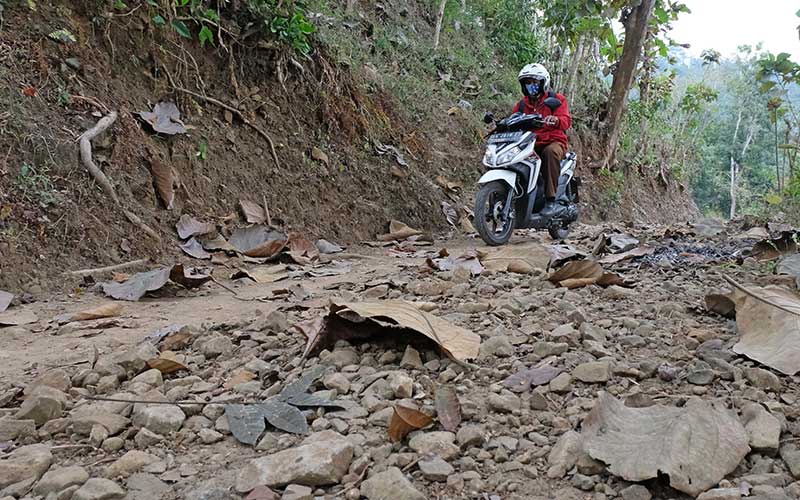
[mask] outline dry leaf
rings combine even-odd
[[[732,294],[708,294],[705,298],[706,309],[727,318],[734,318],[735,316],[736,305],[732,298]]]
[[[436,404],[437,416],[444,429],[451,432],[455,432],[462,421],[461,412],[461,406],[455,388],[449,385],[444,385],[436,387]]]
[[[777,274],[793,276],[795,278],[796,288],[800,289],[800,252],[783,258],[778,265],[776,269]],[[2,306],[0,304],[0,310],[2,310]]]
[[[614,254],[610,254],[596,261],[601,264],[613,264],[625,260],[654,254],[656,248],[645,246],[641,246],[625,252]]]
[[[188,240],[180,244],[179,247],[183,252],[192,257],[198,259],[202,260],[206,260],[211,258],[211,254],[206,251],[196,238],[193,237]]]
[[[520,371],[508,377],[503,381],[503,385],[510,390],[514,392],[525,392],[529,391],[531,387],[547,384],[562,372],[561,370],[548,365],[536,367]]]
[[[232,389],[236,386],[242,383],[248,382],[256,379],[257,375],[255,373],[245,370],[239,370],[222,386],[227,389]]]
[[[160,344],[160,351],[169,351],[180,350],[190,345],[193,338],[192,334],[187,330],[182,328],[178,331],[167,335]]]
[[[13,294],[0,290],[0,313],[4,312],[9,306],[14,296]]]
[[[175,104],[171,102],[158,102],[155,106],[152,112],[138,112],[139,117],[143,120],[157,133],[168,135],[185,134],[187,131],[180,119],[180,112]]]
[[[167,165],[155,156],[151,156],[149,159],[151,173],[157,193],[167,209],[171,209],[174,207],[175,193],[175,189],[177,182],[177,178],[171,166]]]
[[[200,236],[214,232],[216,228],[214,224],[201,222],[187,214],[183,214],[176,225],[176,229],[180,238],[183,240],[195,236]]]
[[[129,279],[130,279],[131,275],[127,273],[121,273],[116,272],[112,273],[112,280],[119,283],[123,282]]]
[[[546,246],[536,243],[528,243],[519,245],[508,245],[500,248],[477,252],[481,262],[487,270],[497,272],[513,272],[523,274],[530,274],[536,269],[546,269],[550,261],[550,254]]]
[[[239,200],[239,206],[247,222],[253,224],[262,224],[266,222],[267,218],[266,210],[260,204],[245,200]]]
[[[613,253],[619,253],[631,250],[639,245],[639,240],[631,236],[624,234],[614,233],[607,238],[607,243],[606,248]]]
[[[123,283],[111,282],[102,283],[103,292],[107,295],[118,300],[137,301],[141,298],[148,292],[155,291],[161,288],[169,281],[170,277],[171,268],[165,267],[151,271],[139,273],[134,275]]]
[[[303,357],[307,356],[311,353],[330,346],[337,340],[347,338],[354,339],[367,338],[387,332],[397,332],[403,329],[413,330],[436,342],[447,355],[461,361],[477,357],[480,346],[480,336],[428,313],[421,311],[411,302],[394,301],[343,303],[334,302],[329,313],[316,336],[310,336]]]
[[[399,442],[412,431],[421,429],[429,425],[433,422],[433,418],[426,414],[417,410],[399,405],[394,406],[394,412],[389,422],[388,433],[389,437],[392,442]]]
[[[82,311],[66,316],[67,321],[83,321],[99,319],[119,316],[123,310],[123,306],[120,304],[112,302],[86,310]]]
[[[403,223],[396,220],[391,220],[389,227],[389,232],[386,234],[377,236],[377,239],[381,241],[397,241],[404,240],[413,236],[421,235],[422,231],[414,229]]]
[[[289,250],[290,257],[297,263],[303,265],[311,265],[319,260],[320,253],[316,246],[309,240],[299,233],[294,232],[289,234],[287,245]]]
[[[609,286],[613,285],[624,286],[628,286],[621,277],[612,273],[607,273],[603,271],[602,266],[596,262],[591,260],[582,260],[580,261],[572,261],[560,269],[550,275],[547,279],[553,283],[559,286],[571,289],[596,284],[600,286]]]
[[[286,270],[286,266],[281,264],[277,265],[269,266],[259,266],[251,269],[239,268],[236,272],[231,275],[231,279],[249,278],[258,283],[266,284],[267,283],[273,283],[288,278],[289,274]]]
[[[584,421],[582,435],[585,450],[593,458],[607,464],[609,472],[633,482],[645,481],[664,474],[669,476],[670,486],[694,497],[712,487],[735,469],[750,450],[748,435],[736,415],[720,405],[715,405],[699,399],[690,399],[683,408],[656,405],[644,408],[630,408],[606,393],[601,393],[598,402]]]
[[[270,259],[275,257],[282,252],[288,241],[284,234],[270,229],[264,226],[251,226],[244,228],[237,228],[232,234],[230,238],[230,243],[238,252],[250,257],[265,258]]]
[[[740,340],[733,348],[734,352],[741,354],[790,376],[800,371],[800,297],[787,289],[771,286],[763,288],[755,287],[745,287],[726,277],[727,281],[735,288],[733,298],[736,305],[736,322]]]
[[[185,267],[181,264],[176,264],[172,269],[169,276],[172,281],[181,285],[189,289],[198,287],[212,279],[210,268],[196,267]]]
[[[311,154],[312,158],[315,160],[323,162],[326,166],[330,166],[330,161],[328,155],[318,148],[314,147]]]
[[[188,368],[174,359],[168,353],[170,351],[162,352],[161,357],[152,359],[147,361],[148,368],[158,370],[163,374],[168,375],[179,371],[186,370],[188,371]]]
[[[315,245],[321,254],[333,254],[343,252],[344,248],[337,244],[328,241],[324,239],[318,239]]]
[[[483,272],[484,268],[479,259],[477,251],[471,250],[457,257],[451,255],[444,258],[434,259],[428,258],[426,262],[430,268],[442,271],[454,271],[459,268],[464,268],[468,270],[472,276],[476,276]]]
[[[773,239],[767,239],[760,241],[754,245],[750,252],[750,256],[760,261],[767,261],[779,258],[783,255],[794,253],[798,251],[797,245],[791,232],[785,232],[779,238]]]
[[[550,255],[549,268],[556,268],[571,260],[582,259],[586,258],[587,254],[584,252],[571,245],[562,244],[558,245],[547,245],[546,247]]]

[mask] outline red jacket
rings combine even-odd
[[[542,128],[536,131],[537,140],[536,138],[537,145],[544,145],[557,142],[563,145],[565,149],[568,149],[568,140],[565,131],[571,127],[572,119],[569,110],[567,101],[564,95],[556,93],[556,97],[561,101],[562,105],[556,109],[554,113],[543,102],[548,96],[547,91],[546,93],[533,104],[528,96],[524,98],[525,107],[524,114],[540,114],[543,118],[553,114],[559,118],[559,123],[555,126],[546,125]],[[513,109],[512,113],[519,111],[520,103],[518,102]]]

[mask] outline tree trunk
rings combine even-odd
[[[568,99],[570,99],[573,107],[575,103],[575,98],[574,94],[577,81],[579,66],[583,55],[584,47],[584,38],[582,35],[578,40],[570,62],[568,80],[564,90]]]
[[[441,0],[438,11],[436,21],[433,44],[434,50],[436,50],[439,45],[441,32],[443,21],[447,0]]]
[[[736,197],[737,189],[737,177],[736,172],[737,170],[736,161],[731,154],[730,161],[730,206],[729,219],[733,220],[735,216],[737,207]]]
[[[641,0],[640,4],[632,9],[624,22],[625,28],[625,39],[621,58],[615,71],[610,96],[608,101],[603,148],[604,150],[601,167],[608,168],[614,159],[618,143],[622,119],[627,101],[628,93],[633,83],[636,74],[636,70],[645,40],[649,21],[653,11],[656,0]]]

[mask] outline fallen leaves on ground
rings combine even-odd
[[[166,375],[178,372],[179,371],[188,371],[188,368],[177,360],[174,352],[170,351],[163,351],[159,357],[147,361],[148,368],[159,370],[162,374]]]
[[[251,224],[264,224],[267,220],[267,213],[265,208],[259,204],[243,199],[239,199],[239,206],[247,222]]]
[[[223,386],[226,389],[232,389],[239,384],[251,381],[257,378],[256,374],[247,370],[242,369],[236,372]]]
[[[461,361],[476,358],[480,347],[480,336],[470,331],[452,324],[431,314],[421,311],[414,304],[402,301],[392,300],[388,301],[349,303],[332,302],[329,313],[321,323],[305,323],[300,330],[309,337],[303,357],[333,345],[337,339],[366,339],[390,332],[401,334],[403,328],[421,334],[437,343],[448,356]]]
[[[273,283],[288,278],[289,274],[286,270],[286,266],[281,264],[277,265],[269,266],[258,266],[250,269],[240,268],[231,275],[231,279],[248,278],[260,284]]]
[[[159,158],[155,156],[151,156],[148,160],[155,187],[158,195],[165,207],[169,210],[174,207],[175,195],[175,189],[178,182],[177,177],[172,167],[164,162]]]
[[[433,421],[432,417],[418,410],[400,405],[395,405],[394,410],[389,422],[388,433],[389,437],[392,442],[399,442],[412,431],[421,429],[430,425]]]
[[[796,253],[798,250],[797,244],[791,232],[783,232],[780,237],[772,239],[765,239],[758,242],[754,245],[750,252],[750,256],[759,261],[764,261],[775,260],[786,254]]]
[[[459,215],[456,209],[450,204],[443,200],[441,203],[442,212],[445,217],[448,224],[453,227],[456,228],[459,221]]]
[[[314,147],[312,150],[311,155],[314,160],[319,161],[323,163],[327,166],[329,166],[330,162],[329,158],[327,154],[317,147]]]
[[[427,265],[433,269],[444,271],[455,271],[456,269],[463,268],[468,270],[472,276],[476,276],[483,272],[484,268],[479,259],[478,252],[474,250],[471,250],[457,257],[452,255],[449,255],[434,259],[429,257],[426,261]]]
[[[731,294],[712,293],[705,296],[705,303],[708,310],[712,312],[728,318],[734,318],[735,314],[736,306]]]
[[[512,375],[503,380],[503,385],[511,391],[520,393],[529,391],[532,387],[547,384],[558,376],[562,370],[548,365],[536,367],[523,370]]]
[[[614,285],[623,286],[627,286],[625,282],[620,276],[613,273],[605,272],[600,264],[591,260],[583,260],[579,261],[572,261],[560,269],[550,275],[547,280],[559,286],[571,289],[596,284],[600,286],[609,286]]]
[[[557,245],[547,245],[547,249],[550,255],[549,268],[556,268],[571,260],[582,259],[587,257],[586,253],[572,245],[561,244]]]
[[[119,316],[122,312],[124,308],[121,304],[111,302],[89,309],[81,311],[76,313],[59,316],[59,319],[62,319],[67,322],[76,321],[85,321]]]
[[[790,376],[800,372],[800,296],[787,289],[772,286],[766,287],[745,287],[729,278],[725,278],[734,287],[733,298],[736,308],[736,322],[740,340],[733,348],[734,352],[741,354]]]
[[[656,248],[647,246],[640,246],[621,253],[611,254],[605,256],[597,261],[599,264],[614,264],[626,260],[651,255],[655,252]]]
[[[780,275],[785,275],[794,276],[796,283],[796,288],[800,289],[800,253],[796,253],[785,257],[780,261],[776,269],[776,273]],[[0,304],[0,310],[2,310],[2,304]]]
[[[736,468],[749,451],[748,435],[736,415],[725,408],[699,399],[690,399],[682,408],[657,405],[641,408],[630,408],[607,393],[601,393],[593,409],[583,422],[584,449],[593,458],[607,464],[610,472],[629,481],[645,481],[665,474],[669,476],[670,486],[695,497],[715,485]]]
[[[311,265],[319,260],[320,253],[317,247],[309,240],[299,233],[294,232],[289,234],[287,245],[289,252],[289,256],[297,263],[301,265]]]
[[[551,257],[548,248],[544,245],[536,243],[528,243],[519,245],[509,245],[496,249],[482,250],[478,252],[480,262],[484,265],[487,270],[495,272],[509,272],[521,274],[531,274],[537,269],[543,270],[547,268],[550,262]]]
[[[6,291],[0,290],[0,313],[1,313],[7,310],[10,304],[14,297],[14,295]]]
[[[415,236],[422,235],[422,231],[410,227],[404,223],[396,220],[391,220],[389,227],[389,232],[386,234],[376,236],[378,240],[386,242],[391,241],[400,241]]]
[[[173,282],[177,283],[188,289],[197,288],[212,279],[211,272],[213,271],[209,268],[199,267],[184,267],[183,264],[177,264],[171,269],[170,278]]]
[[[232,254],[238,252],[237,248],[229,242],[221,235],[218,234],[212,237],[198,237],[198,240],[204,249],[209,252],[215,252],[220,251]]]
[[[435,402],[438,420],[440,421],[444,429],[451,432],[455,432],[458,428],[462,420],[460,402],[456,391],[454,387],[450,385],[441,385],[436,387],[435,398]]]
[[[216,229],[215,225],[210,223],[201,222],[195,218],[187,214],[183,214],[176,225],[176,229],[180,238],[183,240],[196,236],[204,235],[214,232]]]
[[[319,239],[315,244],[317,248],[321,254],[332,254],[344,252],[344,248],[337,244],[331,242],[324,239]]]
[[[149,112],[138,112],[139,117],[152,128],[153,131],[160,134],[171,135],[188,133],[183,123],[180,119],[180,112],[175,104],[171,102],[159,102],[154,107],[153,111]]]
[[[195,288],[200,286],[211,279],[210,269],[193,267],[185,268],[181,263],[170,267],[165,267],[133,275],[128,280],[121,282],[113,281],[102,283],[101,288],[106,295],[118,300],[137,301],[149,292],[153,292],[163,288],[170,280],[187,288]]]
[[[621,253],[631,250],[639,245],[639,240],[629,235],[625,234],[615,233],[607,237],[606,248],[608,250],[612,253]]]
[[[211,254],[205,250],[201,243],[195,238],[191,236],[187,241],[180,244],[179,247],[183,252],[192,257],[198,259],[202,260],[206,260],[211,258]]]
[[[288,241],[286,236],[280,232],[272,230],[265,226],[261,226],[257,225],[243,228],[238,228],[234,230],[229,239],[229,243],[239,252],[246,256],[271,259],[280,254],[286,246]]]

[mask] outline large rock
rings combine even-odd
[[[284,486],[291,483],[310,486],[318,486],[338,483],[347,472],[353,457],[353,445],[338,433],[328,430],[311,435],[300,446],[282,451],[265,457],[252,460],[240,473],[236,482],[236,490],[242,493],[247,492],[260,485],[275,486]]]
[[[391,467],[385,471],[374,475],[362,483],[360,490],[362,495],[369,500],[426,500],[426,496],[416,490],[409,480],[408,481],[399,468]]]
[[[24,394],[27,395],[33,394],[36,389],[42,386],[50,387],[66,393],[72,387],[70,378],[66,372],[62,369],[54,369],[43,374],[38,377],[24,389]]]
[[[497,335],[483,341],[480,346],[479,359],[485,359],[493,357],[508,357],[512,356],[514,352],[514,348],[507,336]]]
[[[105,469],[105,476],[109,478],[123,477],[127,477],[135,473],[143,471],[145,467],[159,461],[158,457],[142,451],[132,449]]]
[[[781,390],[781,382],[778,376],[771,372],[760,368],[744,368],[744,374],[747,380],[753,385],[759,388],[777,392]]]
[[[124,352],[115,359],[115,363],[121,366],[128,373],[138,373],[142,371],[146,365],[147,361],[159,357],[158,349],[151,342],[143,342]]]
[[[632,485],[620,491],[620,493],[622,500],[652,500],[652,495],[646,487],[641,485]]]
[[[185,413],[177,406],[169,404],[154,404],[138,403],[134,405],[133,414],[133,421],[135,425],[146,428],[157,434],[165,435],[179,430],[186,419]],[[159,392],[155,390],[145,394],[142,399],[147,401],[162,402],[169,401]]]
[[[75,411],[71,416],[73,429],[78,435],[89,436],[94,426],[99,424],[107,429],[110,436],[117,434],[127,427],[130,422],[129,419],[117,414],[104,411],[99,411],[88,408],[84,409],[82,408]]]
[[[563,477],[576,463],[582,451],[583,444],[580,434],[574,431],[568,431],[561,436],[548,455],[548,461],[549,469],[546,475],[552,479],[558,479]]]
[[[34,444],[20,447],[9,455],[5,460],[0,460],[0,490],[11,485],[25,481],[34,480],[38,480],[49,468],[52,463],[53,457],[48,446],[40,444]]]
[[[0,418],[0,442],[6,441],[10,441],[21,438],[31,436],[35,436],[36,432],[36,423],[32,420],[19,420],[9,416]]]
[[[37,426],[42,426],[48,421],[61,417],[67,398],[66,394],[56,389],[46,386],[42,386],[34,390],[23,403],[14,418],[22,420],[34,420]]]
[[[455,434],[451,432],[441,431],[417,433],[409,442],[409,447],[417,453],[425,455],[437,455],[446,460],[449,460],[456,457],[460,454],[460,450],[458,446],[454,444],[455,438]]]
[[[740,488],[717,488],[715,489],[709,490],[701,494],[697,498],[697,500],[740,500],[742,497]]]
[[[124,498],[126,495],[125,491],[116,483],[108,479],[96,478],[91,478],[73,494],[72,500],[112,500]]]
[[[445,482],[449,476],[453,474],[454,468],[448,463],[438,456],[431,457],[426,457],[420,460],[418,464],[420,470],[425,478],[430,481],[434,481]]]
[[[521,399],[515,394],[505,389],[499,394],[493,393],[488,396],[487,403],[489,408],[495,411],[505,413],[511,413],[521,409]]]
[[[607,361],[597,361],[581,364],[575,368],[572,374],[573,378],[585,383],[605,383],[611,378],[611,363]]]
[[[761,450],[773,452],[777,450],[780,444],[780,434],[781,428],[780,421],[759,404],[752,403],[745,406],[742,411],[745,428],[748,434],[750,447],[756,450]]]
[[[793,443],[789,443],[780,448],[780,455],[790,472],[794,478],[800,480],[800,449]]]
[[[89,478],[89,473],[82,467],[76,466],[55,468],[48,471],[39,481],[33,490],[35,494],[45,496],[51,493],[57,493],[66,488],[73,486],[79,486],[86,482]]]

